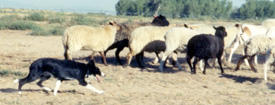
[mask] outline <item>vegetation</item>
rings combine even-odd
[[[23,73],[19,71],[5,70],[0,70],[0,77],[14,76],[19,77],[23,77],[27,75],[26,73]]]
[[[275,16],[275,1],[265,0],[246,0],[247,2],[239,8],[237,9],[233,9],[232,2],[228,0],[119,0],[119,1],[116,5],[116,7],[117,15],[138,16],[151,16],[157,13],[158,11],[158,14],[162,14],[169,17],[176,18],[192,18],[209,17],[213,19],[214,18],[230,18],[237,19],[270,18],[274,18]]]

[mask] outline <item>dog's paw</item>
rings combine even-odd
[[[100,91],[100,90],[96,92],[99,94],[103,94],[104,92],[105,91]]]

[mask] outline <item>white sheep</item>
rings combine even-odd
[[[275,19],[268,19],[264,20],[261,24],[261,25],[266,27],[267,28],[271,28],[269,27],[275,26]]]
[[[275,46],[274,46],[268,50],[265,57],[266,61],[265,59],[264,70],[264,80],[267,81],[267,75],[268,67],[275,66]]]
[[[131,34],[129,40],[129,45],[130,51],[127,55],[127,61],[124,67],[128,66],[130,64],[132,57],[133,56],[137,55],[136,56],[139,66],[143,68],[144,67],[141,63],[141,58],[143,54],[144,51],[149,52],[161,52],[165,50],[164,35],[167,30],[173,26],[160,27],[158,26],[144,26],[142,27],[136,28]]]
[[[244,24],[240,25],[242,24],[236,24],[235,26],[240,29],[238,30],[237,39],[238,37],[236,44],[235,42],[232,49],[231,47],[231,51],[228,58],[228,62],[231,62],[234,51],[237,49],[240,44],[242,44],[248,40],[252,37],[256,35],[265,35],[267,31],[267,28],[263,26],[259,25]],[[255,64],[259,64],[257,62],[257,58],[255,56]],[[246,64],[248,64],[247,61],[246,62],[245,60]],[[244,55],[244,52],[243,53]]]
[[[259,54],[264,55],[266,54],[268,49],[272,48],[272,46],[275,46],[275,37],[271,37],[263,35],[257,35],[259,36],[255,36],[251,38],[251,39],[247,41],[245,46],[244,49],[245,55],[239,59],[239,60],[235,69],[235,71],[239,70],[241,62],[246,58],[248,59],[249,64],[251,68],[254,72],[258,72],[257,71],[253,65],[252,63],[252,59],[257,55]]]
[[[72,60],[72,58],[71,53],[75,51],[82,50],[89,50],[93,51],[92,58],[93,60],[93,54],[96,52],[100,52],[100,53],[103,58],[103,59],[106,66],[107,64],[105,57],[103,53],[115,40],[115,37],[117,30],[120,30],[120,26],[115,23],[117,22],[109,22],[108,25],[105,25],[101,27],[94,27],[79,25],[74,26],[67,28],[64,32],[63,39],[63,43],[65,51],[64,53],[65,59],[69,59]]]
[[[166,48],[165,52],[163,54],[159,68],[160,71],[163,71],[163,68],[164,62],[167,58],[170,55],[175,51],[184,52],[187,48],[187,44],[190,38],[196,35],[200,34],[200,32],[191,29],[180,27],[173,27],[166,32],[164,36],[165,40],[165,44]],[[175,59],[177,58],[173,58],[176,63],[176,64],[181,71],[182,69],[182,67],[181,67],[179,62]]]

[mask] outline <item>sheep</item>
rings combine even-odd
[[[239,70],[241,62],[246,58],[248,59],[249,64],[251,68],[254,72],[257,72],[256,68],[255,68],[251,62],[254,57],[259,54],[263,55],[267,53],[267,50],[271,48],[273,46],[275,46],[275,37],[272,37],[261,35],[260,35],[252,37],[250,40],[248,40],[244,48],[245,55],[240,58],[239,59],[237,65],[235,69],[235,71]]]
[[[165,61],[169,55],[171,55],[174,51],[185,52],[188,40],[195,35],[197,35],[201,33],[199,32],[191,29],[179,27],[173,27],[166,32],[164,36],[165,41],[165,45],[166,49],[163,54],[162,57],[159,67],[159,69],[162,73],[163,72],[163,68]],[[183,70],[179,63],[174,56],[173,60],[176,61],[176,64],[180,70]]]
[[[275,66],[275,46],[274,46],[268,50],[265,57],[264,70],[264,80],[267,81],[267,76],[268,66],[271,67],[271,66]]]
[[[267,28],[263,26],[258,25],[242,24],[243,25],[239,24],[234,25],[238,28],[239,28],[238,34],[237,35],[237,39],[238,37],[236,44],[235,42],[232,49],[231,47],[231,51],[230,53],[227,61],[230,62],[231,62],[234,51],[238,48],[239,45],[244,43],[244,42],[248,40],[252,37],[256,35],[265,35],[266,31],[267,33]],[[257,62],[257,58],[255,56],[255,64],[259,64]],[[248,61],[245,61],[247,65],[248,65],[247,62]],[[244,52],[243,53],[244,55]]]
[[[144,26],[142,27],[136,28],[131,34],[130,38],[129,39],[129,45],[130,51],[127,55],[127,61],[124,67],[126,67],[130,64],[132,57],[136,55],[137,60],[139,67],[144,68],[144,67],[141,63],[141,58],[143,55],[144,51],[149,52],[161,52],[165,50],[164,35],[167,30],[173,26],[160,27],[158,26]]]
[[[215,36],[208,34],[202,34],[194,36],[188,41],[187,48],[186,60],[188,63],[190,67],[191,71],[191,73],[196,73],[196,63],[201,60],[199,59],[204,59],[206,64],[207,60],[210,58],[217,58],[221,71],[222,74],[225,74],[224,73],[221,62],[221,58],[224,50],[224,37],[228,36],[227,35],[227,31],[226,33],[225,27],[221,26],[218,27],[212,27],[216,30],[215,35]],[[194,55],[196,57],[193,63],[193,68],[191,65],[191,60]],[[205,75],[206,71],[206,65],[205,64],[203,72]]]
[[[95,52],[99,52],[103,58],[104,60],[104,64],[107,65],[107,63],[104,55],[103,52],[104,51],[115,41],[115,35],[118,30],[120,30],[121,27],[114,22],[109,22],[109,24],[102,27],[93,27],[80,25],[72,26],[68,28],[64,31],[63,39],[63,43],[65,51],[64,53],[65,59],[69,59],[72,60],[71,54],[73,51],[84,50],[89,50],[93,51],[92,58],[90,59],[93,59],[93,56]]]
[[[261,25],[266,27],[267,28],[271,28],[269,27],[275,26],[275,19],[268,19],[264,20],[261,24]]]
[[[121,30],[118,31],[116,35],[115,41],[108,49],[104,51],[104,55],[106,55],[106,53],[110,50],[115,49],[113,48],[117,48],[116,52],[115,53],[116,59],[119,64],[122,65],[121,58],[120,60],[119,53],[125,48],[123,47],[128,47],[129,45],[129,37],[132,31],[137,28],[143,26],[153,25],[156,26],[168,26],[169,24],[169,23],[165,16],[160,15],[156,17],[155,17],[151,23],[124,23],[118,24],[121,26]]]

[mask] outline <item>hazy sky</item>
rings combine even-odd
[[[66,11],[81,12],[102,12],[111,14],[115,14],[115,4],[119,1],[117,0],[0,0],[0,8],[15,8],[32,9],[49,10],[62,11],[60,10]],[[242,5],[245,1],[246,0],[228,0],[233,2],[234,7],[238,7]]]

